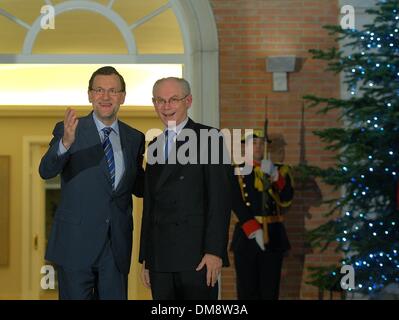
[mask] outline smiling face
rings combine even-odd
[[[109,75],[98,75],[94,78],[92,87],[88,94],[89,100],[93,106],[93,110],[96,115],[98,119],[106,125],[111,125],[115,121],[121,104],[123,104],[125,99],[126,93],[124,92],[119,92],[121,89],[121,83],[119,77],[114,74]],[[97,92],[95,91],[99,89],[103,89],[103,93]],[[116,94],[111,94],[112,91],[116,91]]]
[[[186,119],[188,110],[191,106],[192,102],[192,96],[183,90],[183,86],[177,81],[172,79],[168,79],[159,83],[156,87],[154,91],[154,95],[153,100],[155,109],[160,119],[167,128],[169,122],[175,122],[176,126]],[[169,103],[171,98],[178,100],[174,103]],[[166,101],[166,103],[157,103],[157,101]]]

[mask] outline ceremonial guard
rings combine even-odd
[[[236,281],[238,300],[257,300],[261,299],[270,300],[277,300],[279,296],[279,289],[283,257],[291,247],[289,242],[284,224],[284,212],[291,204],[294,195],[292,174],[289,166],[282,163],[284,159],[284,140],[281,135],[271,142],[263,132],[254,130],[254,133],[242,140],[242,146],[247,152],[251,143],[253,147],[253,157],[246,156],[245,163],[235,168],[236,174],[233,184],[233,210],[239,220],[235,227],[231,247],[234,253],[234,259],[236,271]],[[250,174],[244,170],[244,166],[252,166]],[[275,163],[268,159],[270,153]],[[265,150],[265,142],[269,150]]]

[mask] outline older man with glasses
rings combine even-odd
[[[228,265],[227,252],[228,233],[231,205],[230,190],[231,172],[229,164],[222,164],[223,157],[219,156],[219,163],[199,162],[200,152],[194,156],[194,163],[183,163],[179,156],[179,150],[185,149],[189,145],[191,151],[197,151],[200,145],[211,146],[207,137],[202,142],[200,131],[217,130],[195,122],[189,118],[187,112],[193,102],[189,83],[183,79],[171,77],[158,80],[153,86],[153,103],[156,111],[165,128],[163,133],[150,143],[149,150],[152,144],[159,144],[158,152],[162,153],[161,158],[157,153],[158,159],[164,160],[155,163],[148,161],[145,177],[144,208],[143,212],[139,259],[143,266],[141,275],[144,285],[151,289],[153,298],[158,300],[169,299],[217,299],[218,295],[217,281],[223,265]],[[223,152],[223,138],[219,148],[216,152]]]

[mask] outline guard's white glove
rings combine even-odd
[[[250,239],[254,239],[255,237],[255,240],[259,246],[262,251],[265,251],[265,247],[263,237],[263,230],[261,229],[257,229],[257,230],[251,233],[248,238]]]
[[[273,162],[267,159],[263,159],[261,162],[261,171],[269,175],[272,179],[272,181],[277,181],[278,179],[278,171],[277,167],[273,164]]]

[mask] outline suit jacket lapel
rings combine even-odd
[[[81,123],[82,135],[86,143],[90,146],[101,144],[100,136],[99,136],[96,125],[95,126],[94,120],[92,116],[92,113],[91,113],[85,117],[80,118],[79,121]]]
[[[163,169],[156,185],[156,190],[158,190],[166,181],[169,176],[181,167],[178,163],[177,158],[176,160],[176,164],[170,164],[160,165],[164,167]],[[177,157],[177,152],[181,146],[187,142],[187,140],[185,141],[178,141],[176,138],[176,143],[171,151],[176,153],[176,159]],[[195,123],[189,118],[187,123],[183,129],[194,129],[194,125]],[[156,164],[159,165],[161,164]]]
[[[156,174],[160,172],[159,178],[157,179],[156,180],[155,190],[158,190],[161,185],[165,182],[166,178],[170,175],[171,171],[171,165],[163,164],[156,162],[153,166],[155,170],[154,169],[153,173]],[[161,142],[157,140],[160,139],[160,135],[152,142],[156,144]],[[164,146],[162,145],[155,150],[155,152],[159,151],[162,147],[162,151]],[[159,156],[156,152],[155,157]],[[162,142],[165,143],[165,141]]]
[[[128,171],[134,169],[132,166],[132,152],[131,147],[132,149],[132,143],[129,136],[126,131],[123,123],[122,123],[118,120],[120,139],[121,145],[124,161],[125,169],[117,187],[116,191],[119,191],[122,186],[124,181],[126,178]]]

